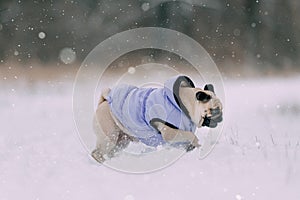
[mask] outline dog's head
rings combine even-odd
[[[199,88],[195,88],[183,87],[180,90],[182,102],[185,106],[189,114],[191,119],[198,127],[205,126],[212,128],[216,127],[218,123],[222,121],[222,104],[219,98],[216,96],[213,85],[207,84],[203,89]]]
[[[197,100],[199,105],[198,106],[202,108],[200,113],[197,114],[201,115],[201,120],[199,121],[199,125],[206,126],[213,128],[217,126],[218,123],[222,121],[222,105],[220,100],[216,97],[213,85],[209,84],[205,85],[204,90],[200,90],[196,92],[195,97]]]

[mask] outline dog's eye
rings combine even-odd
[[[211,98],[211,96],[204,92],[200,91],[196,93],[196,96],[197,100],[204,102],[206,102],[210,100]]]

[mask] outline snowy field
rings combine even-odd
[[[300,125],[300,95],[299,91],[300,76],[291,78],[250,79],[236,80],[223,80],[226,94],[226,108],[224,129],[219,142],[212,153],[202,161],[198,159],[199,151],[194,151],[184,156],[174,164],[167,168],[153,173],[138,175],[121,173],[97,164],[88,155],[78,139],[72,113],[72,81],[48,81],[31,84],[26,81],[9,82],[4,80],[0,82],[0,115],[1,123],[0,146],[0,200],[30,199],[39,200],[50,199],[119,199],[123,200],[182,199],[221,199],[225,200],[236,199],[282,200],[283,199],[296,200],[300,199]]]

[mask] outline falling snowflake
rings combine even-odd
[[[40,39],[44,39],[46,36],[47,35],[43,32],[39,32],[38,35],[38,36]]]
[[[76,58],[76,54],[75,51],[70,48],[63,48],[60,52],[59,57],[62,62],[66,64],[70,64],[74,62]]]
[[[240,29],[234,29],[233,33],[234,33],[235,36],[240,36]]]
[[[135,69],[134,67],[129,67],[128,70],[129,75],[130,74],[134,74],[136,70]]]
[[[143,3],[141,7],[143,11],[145,11],[149,10],[150,6],[150,4],[148,3]]]

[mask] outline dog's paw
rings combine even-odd
[[[186,152],[188,152],[194,150],[196,147],[194,145],[190,144],[185,147]]]
[[[186,152],[188,152],[194,150],[195,148],[199,148],[201,145],[200,146],[199,141],[197,137],[195,135],[195,137],[192,143],[188,144],[185,148]]]
[[[188,144],[185,148],[186,152],[188,152],[194,150],[195,148],[199,148],[201,145],[197,143],[198,144],[196,144],[190,143],[192,144]]]
[[[106,159],[104,157],[99,149],[95,149],[91,154],[91,155],[97,162],[101,163],[101,164],[105,162]]]

